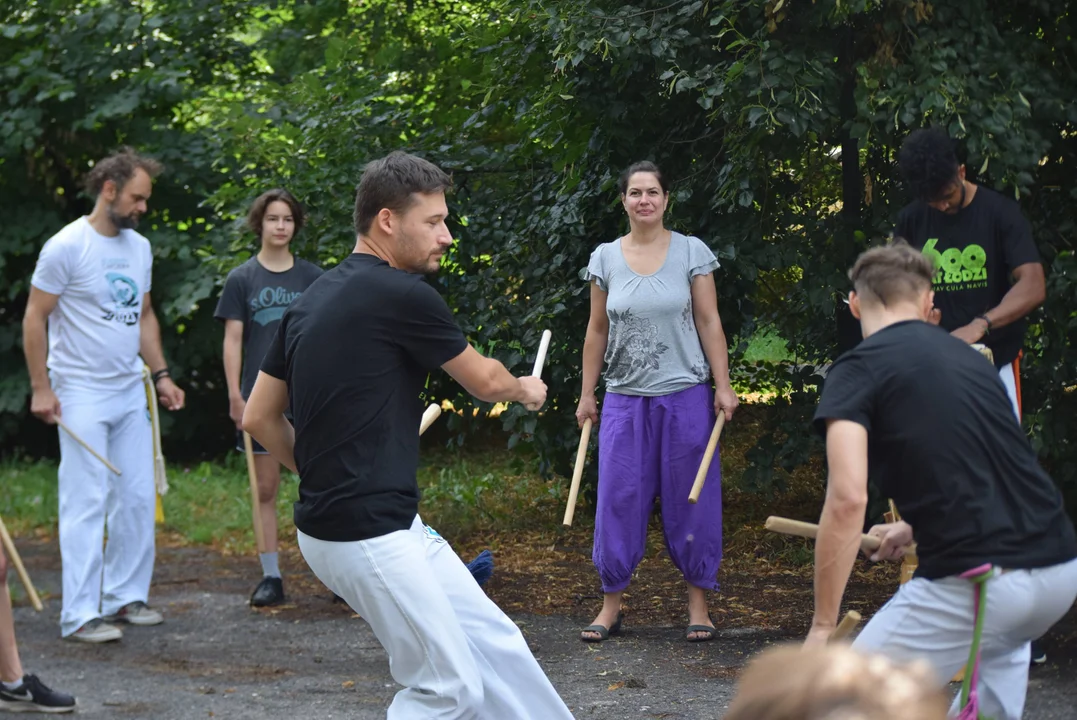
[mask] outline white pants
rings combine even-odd
[[[1064,564],[1033,570],[1013,570],[997,574],[987,581],[987,601],[982,634],[979,685],[981,712],[994,720],[1021,720],[1025,702],[1030,661],[1030,641],[1041,636],[1067,612],[1077,598],[1077,559]],[[968,580],[953,577],[931,581],[917,577],[902,585],[896,594],[869,622],[854,643],[855,648],[871,652],[879,652],[898,661],[927,660],[935,669],[940,686],[944,686],[968,660],[974,628],[974,584]]]
[[[52,386],[61,404],[61,416],[66,426],[119,469],[123,475],[117,476],[62,430],[58,428],[61,458],[59,469],[59,538],[62,561],[62,590],[61,635],[69,636],[89,620],[114,613],[133,600],[147,602],[155,559],[155,493],[152,430],[144,386],[140,380],[124,391],[92,391],[84,388],[66,387],[62,379],[53,378]],[[104,545],[107,522],[108,542]]]
[[[1017,394],[1016,382],[1013,363],[1005,366],[999,370],[999,376],[1005,387],[1017,420],[1021,423],[1021,413],[1019,400]]]
[[[397,693],[386,714],[389,720],[479,719],[488,720],[556,720],[573,717],[537,663],[517,626],[484,593],[453,549],[417,516],[410,529],[356,542],[326,542],[297,531],[300,551],[319,580],[343,599],[368,622],[389,657],[391,674],[404,688]]]

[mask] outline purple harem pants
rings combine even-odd
[[[701,384],[679,392],[655,397],[629,396],[607,392],[602,405],[599,437],[597,507],[593,557],[605,593],[622,591],[628,586],[631,576],[644,554],[648,523],[656,497],[660,498],[664,540],[672,560],[689,584],[708,590],[718,590],[717,576],[722,554],[722,497],[720,457],[716,450],[697,504],[689,504],[688,497],[714,425],[713,392],[709,385]]]

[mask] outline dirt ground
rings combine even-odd
[[[61,641],[58,635],[60,567],[55,541],[17,538],[21,554],[47,606],[42,614],[33,612],[12,572],[11,588],[16,600],[16,630],[25,667],[54,687],[78,694],[81,717],[174,720],[211,717],[244,719],[381,718],[396,689],[384,654],[367,625],[316,581],[292,547],[282,551],[288,604],[269,610],[251,610],[247,598],[259,576],[256,557],[230,557],[206,548],[161,546],[151,602],[165,612],[166,624],[153,628],[130,628],[121,642],[94,647]],[[811,605],[811,581],[804,571],[728,566],[721,576],[722,590],[711,601],[719,636],[713,643],[685,643],[684,593],[667,558],[658,553],[645,560],[626,600],[628,609],[624,634],[600,645],[580,643],[577,631],[590,622],[601,601],[587,547],[577,537],[575,547],[522,540],[496,543],[497,570],[486,591],[519,623],[538,659],[576,717],[603,720],[646,718],[708,720],[721,718],[735,689],[736,674],[748,658],[770,643],[798,640],[807,628]],[[1046,641],[1050,664],[1032,669],[1026,718],[1038,720],[1077,718],[1077,682],[1073,668],[1077,650],[1077,612],[1072,612]],[[859,567],[850,585],[847,604],[868,618],[892,590],[890,570]],[[466,560],[480,547],[459,548]]]

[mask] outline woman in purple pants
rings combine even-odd
[[[645,551],[646,533],[655,498],[660,498],[665,542],[672,561],[688,582],[688,641],[711,640],[715,632],[707,607],[706,590],[717,590],[717,575],[722,553],[721,488],[720,459],[715,457],[697,505],[687,499],[718,411],[730,419],[739,402],[729,383],[727,344],[719,316],[713,272],[719,265],[712,251],[699,239],[667,230],[662,223],[669,195],[657,166],[645,161],[630,166],[620,178],[621,199],[631,225],[630,233],[596,248],[582,277],[591,283],[591,311],[583,351],[582,392],[576,416],[580,426],[588,418],[599,424],[595,390],[604,361],[606,390],[599,429],[598,498],[593,557],[604,590],[604,605],[592,625],[582,631],[581,640],[598,643],[621,630],[621,597]]]

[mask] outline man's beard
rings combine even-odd
[[[440,268],[439,264],[434,264],[430,254],[411,264],[407,271],[414,273],[426,275],[436,273]],[[409,256],[417,247],[419,243],[415,241],[407,234],[402,232],[400,244],[405,251]]]
[[[135,229],[138,224],[138,218],[135,214],[123,216],[116,213],[112,205],[110,205],[107,210],[108,220],[118,229]]]

